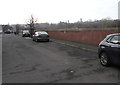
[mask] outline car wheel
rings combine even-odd
[[[104,66],[110,66],[110,59],[105,52],[104,52],[100,54],[100,63]]]
[[[34,40],[37,42],[38,42],[38,39]]]

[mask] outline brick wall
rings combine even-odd
[[[85,44],[98,45],[100,41],[104,39],[106,35],[113,33],[117,33],[117,31],[50,31],[47,33],[49,33],[51,38],[58,39],[66,40],[71,41],[83,43]]]

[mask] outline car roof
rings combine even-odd
[[[38,31],[34,32],[36,33],[39,34],[37,33],[44,34],[49,34],[47,32],[43,31]]]
[[[35,31],[38,32],[47,32],[45,31]]]
[[[120,33],[116,33],[107,35],[109,38],[109,36],[120,35]]]

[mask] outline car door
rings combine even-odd
[[[109,44],[109,52],[112,60],[116,62],[119,62],[120,58],[120,36],[116,35],[114,36],[113,36]]]

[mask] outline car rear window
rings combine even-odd
[[[108,37],[106,41],[109,42],[110,42],[110,41],[112,37],[110,37],[112,36]]]
[[[116,43],[116,42],[120,42],[120,36],[114,36],[111,40],[111,42]]]
[[[38,33],[39,35],[44,34],[48,35],[48,33],[46,32],[40,32]]]

